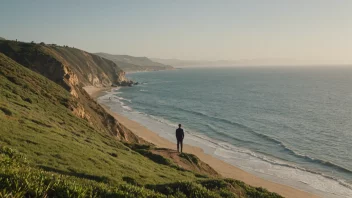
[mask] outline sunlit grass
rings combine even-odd
[[[168,159],[150,152],[150,147],[138,144],[132,145],[124,144],[105,131],[100,131],[86,120],[74,116],[69,107],[78,102],[65,89],[42,76],[22,66],[0,53],[0,197],[107,197],[239,197],[280,197],[261,188],[254,188],[237,181],[231,180],[200,179],[199,174],[189,171],[180,168]],[[193,162],[197,162],[195,156],[184,154],[183,157]]]

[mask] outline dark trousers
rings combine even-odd
[[[182,153],[183,145],[183,139],[177,139],[177,148],[178,152],[180,152]],[[181,148],[179,151],[179,144]]]

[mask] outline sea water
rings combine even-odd
[[[129,74],[128,78],[141,83],[136,86],[120,89],[100,98],[99,101],[109,106],[112,110],[140,123],[165,138],[175,141],[175,130],[178,123],[182,123],[186,133],[185,138],[185,143],[201,147],[208,153],[214,156],[260,177],[307,191],[312,192],[324,197],[352,197],[352,68],[344,67],[269,67],[263,68],[257,67],[241,68],[213,68],[183,69],[167,71],[136,73]]]

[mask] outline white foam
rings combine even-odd
[[[118,100],[129,101],[127,102],[132,103],[132,101],[128,99],[124,99],[126,98],[116,96],[116,97]]]
[[[103,103],[111,107],[118,103],[122,109],[122,110],[126,111],[130,111],[134,110],[129,106],[127,105],[122,101],[128,101],[126,102],[132,103],[132,101],[128,99],[121,97],[115,95],[122,92],[114,92],[118,90],[119,89],[115,89],[110,92],[107,92],[107,94],[98,98],[98,102],[101,103]]]
[[[341,198],[345,198],[352,197],[352,189],[343,185],[338,181],[325,177],[322,175],[307,171],[293,164],[254,152],[244,148],[240,148],[230,144],[212,139],[202,134],[191,131],[186,131],[186,135],[185,144],[188,144],[202,148],[205,152],[226,162],[265,179],[290,186],[316,194],[322,197]],[[111,102],[106,102],[107,95],[99,98],[103,102],[111,107],[113,111],[115,111],[133,120],[138,122],[163,137],[171,141],[175,141],[174,130],[178,125],[160,117],[145,114],[145,113],[134,111],[120,100]],[[120,104],[120,108],[115,104]]]
[[[271,159],[266,156],[261,158],[259,153],[254,155],[247,152],[238,152],[218,147],[214,153],[216,155],[221,158],[225,161],[229,163],[239,167],[247,171],[261,176],[268,179],[272,179],[276,182],[278,182],[298,188],[310,191],[310,189],[305,187],[300,184],[301,183],[314,189],[313,192],[320,191],[330,193],[323,196],[330,197],[334,196],[343,197],[351,197],[352,193],[351,189],[341,185],[338,181],[324,177],[324,176],[303,170],[298,168],[294,168],[294,165],[290,165],[286,162],[275,159]],[[263,158],[268,158],[264,161]]]
[[[126,109],[124,110],[132,111],[132,108],[126,105],[122,105],[122,108]]]

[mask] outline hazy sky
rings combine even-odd
[[[1,0],[0,7],[0,37],[23,40],[74,46],[90,52],[102,52],[164,58],[195,59],[211,60],[226,59],[234,60],[239,59],[249,59],[284,58],[302,60],[316,60],[321,62],[352,63],[352,0],[281,0],[203,1],[171,1],[163,0],[159,1],[145,0],[108,1],[48,0]]]

